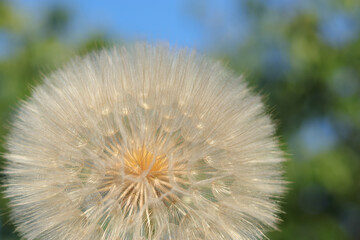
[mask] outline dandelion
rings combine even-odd
[[[188,50],[175,50],[163,45],[152,46],[139,44],[129,48],[116,48],[95,53],[74,60],[68,65],[44,79],[44,84],[36,87],[28,100],[22,103],[13,123],[13,128],[7,142],[7,185],[6,196],[10,199],[11,215],[19,233],[26,239],[66,240],[95,239],[261,239],[268,230],[276,228],[278,221],[279,201],[284,189],[281,170],[283,155],[274,136],[274,125],[266,114],[260,97],[250,92],[241,78],[236,78],[219,64],[207,60]]]

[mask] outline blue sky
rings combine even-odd
[[[107,0],[109,1],[92,0],[80,0],[76,1],[70,0],[15,0],[11,3],[18,9],[33,18],[41,19],[46,10],[54,6],[60,5],[69,8],[72,16],[71,33],[71,37],[77,39],[83,37],[89,33],[99,31],[104,31],[115,39],[122,38],[129,40],[166,41],[181,46],[201,48],[210,43],[209,39],[211,34],[210,30],[214,27],[220,29],[225,36],[235,34],[233,30],[238,28],[233,24],[233,20],[231,14],[234,10],[234,1],[230,0],[221,0],[197,1],[185,0],[167,0],[149,1],[143,0],[125,1]],[[216,22],[218,26],[211,26]]]
[[[228,46],[238,46],[247,36],[251,35],[252,22],[248,18],[243,6],[245,1],[239,0],[157,0],[153,1],[145,0],[135,0],[129,1],[119,0],[11,0],[16,9],[33,19],[42,20],[47,11],[54,6],[62,6],[70,10],[71,16],[70,33],[67,37],[71,40],[85,38],[91,33],[104,32],[114,39],[121,39],[129,41],[144,40],[151,42],[166,41],[173,45],[192,47],[202,50],[212,48],[222,48]],[[320,7],[310,0],[266,0],[267,5],[273,16],[289,17],[296,12],[306,9],[311,12],[317,12],[321,20],[319,30],[322,37],[330,44],[342,44],[352,40],[356,32],[357,25],[352,16],[339,12],[334,11],[331,4],[320,4],[328,7]],[[359,13],[355,11],[353,15]]]

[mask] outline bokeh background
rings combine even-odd
[[[0,0],[0,152],[4,151],[4,137],[8,133],[11,117],[19,101],[28,97],[32,87],[41,83],[42,76],[47,74],[74,56],[114,44],[127,44],[135,41],[168,42],[174,46],[196,48],[200,52],[224,62],[226,66],[238,74],[244,73],[250,85],[258,92],[264,95],[274,120],[278,123],[278,133],[290,159],[284,166],[289,184],[289,190],[283,202],[283,221],[279,227],[280,231],[269,233],[269,239],[360,239],[360,0],[352,0],[162,0],[156,1],[136,0],[132,1],[42,0]],[[19,239],[8,217],[7,201],[0,192],[0,240]],[[0,158],[0,170],[4,165],[4,159]],[[0,181],[5,177],[0,174]]]

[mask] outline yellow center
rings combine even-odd
[[[168,160],[165,155],[160,155],[156,156],[152,153],[148,151],[145,147],[139,148],[141,149],[131,151],[126,153],[124,157],[125,173],[136,176],[142,176],[146,178],[151,181],[157,178],[165,178],[168,174]]]
[[[169,170],[169,161],[165,154],[160,155],[155,154],[147,150],[147,148],[143,146],[143,147],[126,152],[123,157],[123,161],[120,158],[118,162],[108,169],[104,178],[102,186],[97,191],[102,192],[105,198],[117,198],[124,211],[130,214],[137,209],[142,208],[149,198],[160,198],[163,203],[168,206],[178,201],[178,197],[174,193],[170,178],[176,183],[186,184],[187,182],[181,178],[184,172],[184,168],[182,165],[176,164]],[[110,151],[108,152],[115,155],[115,151]],[[114,149],[113,145],[108,149]]]

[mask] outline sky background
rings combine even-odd
[[[222,38],[229,38],[237,34],[239,25],[235,24],[231,15],[234,8],[234,1],[224,0],[197,1],[195,5],[191,0],[173,0],[169,1],[165,0],[153,1],[138,0],[132,1],[102,1],[96,0],[92,1],[80,0],[76,1],[68,0],[61,1],[55,0],[15,0],[11,3],[26,15],[30,15],[40,21],[47,10],[55,6],[61,6],[70,10],[71,18],[71,29],[69,29],[69,36],[74,40],[82,39],[88,35],[98,32],[105,32],[110,38],[117,39],[122,38],[128,40],[146,40],[151,42],[158,41],[167,41],[173,45],[202,48],[214,43],[209,42],[210,28],[214,27],[221,30],[222,34]]]
[[[11,4],[25,16],[41,21],[49,9],[58,6],[70,11],[70,27],[64,39],[71,41],[80,41],[91,34],[100,33],[105,33],[108,38],[116,40],[121,39],[128,41],[145,40],[149,42],[167,41],[172,45],[191,47],[203,50],[224,50],[231,52],[231,47],[240,44],[253,34],[254,20],[249,18],[244,6],[245,1],[223,0],[200,0],[196,1],[186,0],[168,0],[148,1],[144,0],[124,1],[108,0],[104,1],[96,0],[91,1],[83,0],[11,0]],[[350,13],[339,11],[335,4],[323,4],[329,2],[337,2],[332,0],[266,0],[268,10],[278,13],[271,18],[277,17],[286,21],[302,11],[313,12],[320,18],[319,35],[328,43],[334,45],[341,45],[354,39],[359,31],[359,24],[356,20],[356,16],[360,13],[360,9],[353,9]]]

